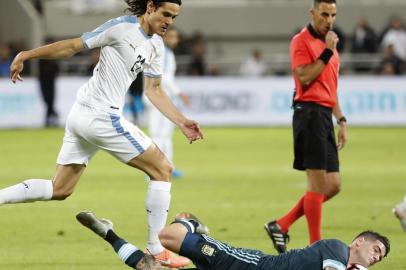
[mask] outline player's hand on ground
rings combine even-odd
[[[203,139],[203,134],[198,123],[196,121],[192,120],[186,120],[184,123],[179,126],[179,127],[183,133],[187,138],[189,141],[189,143],[192,143],[194,141],[201,139]]]
[[[340,125],[340,127],[337,136],[337,141],[338,141],[337,145],[337,149],[339,150],[343,149],[347,141],[348,138],[347,131],[345,123],[344,125]]]
[[[24,81],[23,80],[20,74],[22,71],[24,67],[23,61],[21,59],[21,53],[19,53],[14,59],[10,66],[10,77],[13,83],[16,83],[17,80],[22,81]]]

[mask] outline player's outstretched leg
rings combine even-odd
[[[406,232],[406,197],[405,195],[404,201],[398,204],[393,208],[393,212],[395,215],[399,220],[404,231]]]
[[[77,220],[83,225],[105,240],[110,243],[122,261],[129,266],[135,269],[142,270],[161,270],[166,269],[152,256],[144,253],[136,247],[118,236],[113,230],[113,224],[110,220],[97,218],[95,214],[89,211],[83,211],[76,215]]]
[[[7,204],[23,203],[39,201],[60,200],[64,200],[72,194],[76,185],[79,180],[81,175],[85,169],[85,165],[79,164],[69,164],[65,165],[58,165],[53,180],[39,179],[29,179],[15,185],[0,189],[0,205]]]

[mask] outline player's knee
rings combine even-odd
[[[73,192],[73,190],[66,190],[55,188],[54,187],[52,199],[55,200],[64,200],[70,196]]]
[[[152,176],[154,179],[161,180],[168,180],[168,182],[171,178],[171,177],[173,170],[173,166],[166,160],[162,162],[161,163],[160,165],[156,167],[155,171]]]
[[[341,190],[341,184],[339,183],[333,183],[335,184],[331,185],[329,193],[330,197],[332,197],[338,194]]]
[[[54,194],[52,198],[54,200],[64,200],[69,197],[72,193],[70,192],[71,193],[66,193]]]

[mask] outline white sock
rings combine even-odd
[[[51,180],[35,179],[29,179],[20,183],[0,190],[0,204],[10,204],[27,202],[40,201],[51,200],[53,193],[53,186]]]
[[[163,229],[166,223],[170,202],[171,194],[170,196],[171,183],[162,181],[150,181],[149,184],[147,193],[146,204],[148,223],[148,240],[147,247],[151,254],[156,255],[163,251],[164,249],[159,240],[158,236],[159,232]]]

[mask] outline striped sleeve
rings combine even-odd
[[[137,20],[135,16],[122,16],[117,18],[109,20],[97,28],[90,32],[85,32],[81,37],[84,45],[87,49],[91,49],[110,45],[114,42],[119,34],[121,27],[116,26],[123,26],[120,24],[127,23],[137,23]]]

